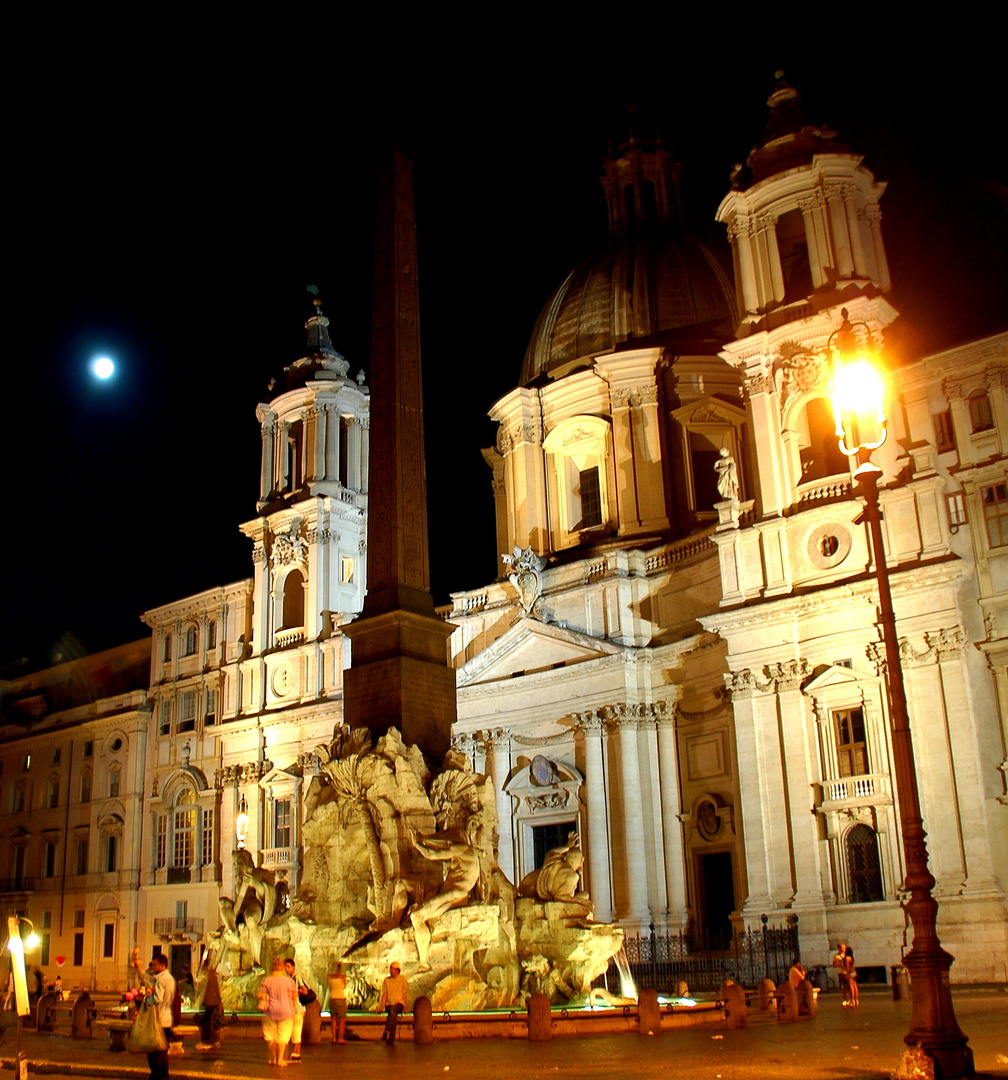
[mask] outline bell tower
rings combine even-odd
[[[368,476],[369,393],[362,372],[354,379],[348,377],[349,364],[333,347],[320,300],[314,299],[314,311],[305,324],[307,339],[305,355],[284,369],[280,379],[270,383],[277,395],[256,409],[262,432],[262,453],[259,516],[240,527],[253,542],[254,577],[252,654],[256,655],[327,638],[338,625],[355,617],[363,606],[366,576],[365,553]]]

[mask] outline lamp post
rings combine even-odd
[[[936,882],[930,872],[919,798],[915,761],[888,570],[883,539],[878,484],[882,470],[870,461],[871,452],[883,444],[887,428],[881,380],[868,360],[857,355],[862,343],[844,308],[842,325],[830,338],[828,348],[833,354],[833,405],[840,450],[860,462],[854,475],[866,504],[859,520],[867,521],[878,584],[879,613],[886,659],[886,674],[892,730],[893,753],[906,873],[905,889],[910,895],[903,903],[913,925],[913,946],[903,959],[912,979],[912,1027],[903,1040],[910,1046],[920,1046],[938,1061],[946,1078],[973,1076],[973,1054],[955,1018],[948,978],[953,957],[941,947],[936,925],[938,905],[931,892]],[[872,334],[862,323],[864,343],[873,350]]]
[[[31,951],[38,947],[40,940],[30,920],[22,916],[8,916],[8,937],[7,948],[11,956],[12,973],[14,977],[15,999],[17,1018],[17,1072],[18,1080],[27,1080],[27,1062],[22,1050],[22,1029],[23,1017],[29,1014],[29,1005],[25,963],[25,950]],[[30,929],[27,938],[21,939],[21,922],[27,923]]]

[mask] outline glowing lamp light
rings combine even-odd
[[[114,362],[109,358],[104,356],[95,359],[92,365],[92,369],[96,377],[103,380],[110,378],[114,371]]]
[[[235,821],[235,828],[238,846],[240,850],[245,848],[245,842],[247,837],[249,821],[247,804],[244,794],[241,799],[239,812]]]
[[[31,951],[37,948],[40,944],[40,937],[33,931],[31,931],[24,940],[24,946],[26,950]]]
[[[882,380],[874,367],[866,360],[860,358],[851,363],[839,363],[834,367],[832,401],[836,426],[835,433],[840,443],[840,449],[845,455],[854,456],[860,451],[877,449],[885,441],[887,420],[884,409],[884,390]]]

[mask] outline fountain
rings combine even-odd
[[[226,1011],[253,1011],[257,981],[275,955],[295,956],[299,974],[324,1001],[328,974],[341,961],[347,973],[348,996],[353,1007],[370,1008],[392,961],[398,961],[410,981],[412,996],[427,995],[438,1012],[522,1007],[529,994],[543,992],[555,1003],[584,1003],[612,956],[622,953],[623,930],[593,921],[591,898],[578,889],[583,856],[575,833],[515,889],[496,862],[497,817],[492,779],[476,774],[466,756],[450,750],[436,775],[417,746],[406,747],[397,728],[389,728],[372,747],[370,730],[340,727],[329,744],[316,748],[317,772],[306,789],[303,826],[304,864],[299,887],[288,908],[280,902],[272,872],[255,866],[248,851],[235,851],[236,897],[221,899],[222,926],[205,941],[219,974]]]

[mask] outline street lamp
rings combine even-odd
[[[903,960],[912,980],[912,1027],[903,1040],[910,1046],[920,1046],[938,1061],[946,1078],[973,1076],[973,1055],[955,1017],[947,976],[954,958],[941,947],[936,925],[938,904],[931,893],[936,881],[930,873],[921,812],[914,755],[888,571],[882,533],[878,483],[882,470],[870,461],[871,452],[885,441],[887,426],[884,408],[882,379],[863,351],[874,352],[874,342],[866,324],[851,324],[844,308],[842,326],[831,336],[828,347],[833,355],[833,401],[837,435],[842,452],[860,461],[854,475],[866,504],[860,519],[868,523],[877,580],[893,741],[893,752],[906,872],[905,889],[910,895],[903,903],[913,925],[913,944]]]
[[[235,821],[235,828],[238,850],[245,849],[249,822],[248,809],[245,797],[243,793],[240,800],[239,812]]]
[[[27,1063],[22,1050],[22,1020],[30,1011],[29,1000],[26,977],[25,950],[32,951],[39,946],[40,940],[31,921],[23,916],[8,916],[8,940],[6,946],[11,956],[11,966],[14,979],[15,999],[17,1018],[17,1070],[18,1080],[24,1080],[27,1076]],[[30,928],[27,937],[21,938],[21,927],[22,922]]]

